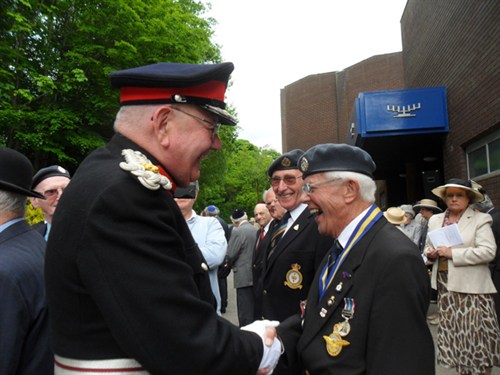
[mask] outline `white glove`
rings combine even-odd
[[[261,320],[259,321],[255,321],[252,323],[240,328],[243,330],[254,332],[262,338],[264,351],[263,352],[263,356],[260,364],[258,369],[264,368],[268,368],[272,370],[268,374],[272,374],[274,368],[275,368],[282,353],[282,345],[279,339],[276,336],[270,346],[266,345],[266,342],[270,339],[266,339],[266,328],[271,327],[277,327],[280,323],[277,321]]]

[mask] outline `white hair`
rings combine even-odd
[[[161,105],[126,105],[120,107],[119,111],[117,112],[114,124],[114,130],[118,131],[120,127],[137,127],[149,121],[154,113]]]
[[[329,171],[325,173],[326,179],[339,179],[343,181],[350,180],[354,180],[358,182],[360,190],[359,191],[359,195],[363,201],[371,203],[375,203],[376,184],[374,180],[368,176],[360,173],[347,171]]]

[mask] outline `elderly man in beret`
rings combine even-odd
[[[312,284],[302,316],[292,317],[278,327],[278,333],[284,341],[287,359],[292,362],[295,356],[310,374],[386,374],[429,375],[434,374],[434,347],[432,337],[426,322],[426,314],[428,306],[429,278],[417,248],[401,231],[387,221],[378,207],[374,204],[376,187],[373,177],[375,165],[369,154],[359,148],[344,144],[320,144],[311,148],[300,157],[298,164],[303,174],[307,205],[314,214],[320,233],[336,238],[336,244],[324,259]]]
[[[57,164],[40,169],[33,177],[32,182],[32,189],[42,194],[46,199],[42,199],[35,197],[31,197],[30,200],[33,206],[33,207],[42,209],[44,220],[41,222],[34,225],[34,229],[40,232],[47,241],[51,228],[53,216],[60,198],[64,190],[70,181],[70,173],[65,169]]]
[[[32,165],[28,158],[14,149],[0,147],[0,294],[1,298],[0,317],[0,374],[40,374],[44,375],[53,373],[53,358],[49,342],[49,325],[43,273],[44,269],[45,241],[39,233],[32,229],[24,218],[27,197],[45,198],[31,189]]]
[[[46,279],[56,371],[66,374],[80,374],[87,371],[144,374],[254,374],[261,368],[263,374],[273,368],[281,350],[279,340],[273,338],[272,322],[256,322],[242,330],[218,316],[212,304],[213,298],[205,261],[173,196],[175,190],[199,179],[201,161],[210,151],[222,148],[218,133],[220,124],[235,125],[235,120],[225,109],[224,96],[229,76],[233,69],[233,63],[209,64],[158,63],[111,73],[111,85],[120,90],[120,108],[114,123],[115,134],[105,146],[94,151],[81,163],[64,192],[54,216],[52,230],[47,244]]]
[[[301,301],[305,300],[317,269],[324,255],[332,245],[333,239],[319,234],[318,229],[314,221],[314,217],[303,202],[304,195],[302,191],[302,173],[297,166],[298,159],[303,154],[302,150],[296,149],[283,154],[272,162],[268,168],[271,186],[279,203],[286,211],[283,217],[273,230],[266,252],[265,263],[258,282],[257,291],[261,298],[255,300],[261,303],[260,309],[256,306],[256,312],[260,311],[264,319],[276,320],[281,321],[293,314],[300,312]],[[286,368],[280,363],[273,374],[285,374],[290,375],[299,373],[299,368]]]

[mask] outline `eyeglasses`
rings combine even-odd
[[[453,199],[455,196],[458,199],[466,197],[464,193],[458,193],[454,194],[450,193],[447,193],[446,196],[446,198]]]
[[[332,179],[331,179],[323,181],[316,183],[304,183],[302,190],[308,195],[312,194],[314,191],[314,189],[322,185],[333,182],[338,180],[342,180],[339,178],[334,178]]]
[[[47,199],[51,199],[56,197],[56,195],[62,195],[63,191],[64,191],[64,187],[60,187],[58,188],[50,189],[45,191],[42,193]]]
[[[285,175],[282,179],[282,177],[274,177],[270,178],[269,183],[274,187],[275,187],[279,186],[280,182],[280,181],[284,180],[283,181],[286,185],[290,186],[295,184],[297,179],[300,178],[302,178],[302,176]]]
[[[271,201],[266,203],[265,205],[268,207],[269,207],[273,204],[274,204],[278,202],[278,199],[274,198],[276,199],[271,200]]]
[[[176,107],[171,107],[174,109],[201,122],[203,125],[207,125],[211,126],[207,129],[209,130],[211,134],[211,138],[214,139],[217,134],[218,136],[218,133],[220,129],[221,124],[218,123],[214,121],[211,121],[207,119],[200,117],[184,111]]]

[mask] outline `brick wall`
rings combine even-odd
[[[437,86],[447,86],[449,125],[450,130],[443,148],[444,172],[445,181],[452,177],[467,178],[465,148],[474,141],[500,128],[500,75],[499,52],[500,29],[498,21],[500,17],[500,2],[496,0],[442,0],[438,1],[408,0],[402,19],[403,62],[406,87],[411,88]],[[484,185],[496,206],[500,208],[500,173],[476,180]]]

